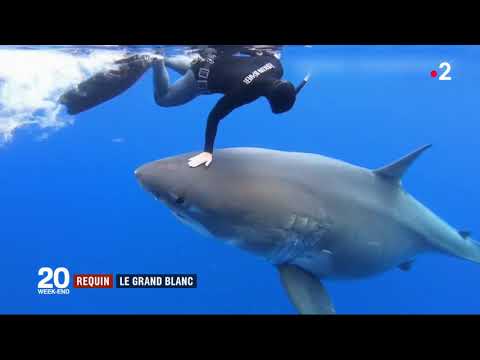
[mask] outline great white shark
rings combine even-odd
[[[397,267],[407,271],[416,256],[426,252],[439,252],[480,263],[480,245],[465,231],[457,231],[404,190],[401,179],[409,167],[430,145],[426,145],[388,165],[372,170],[320,155],[258,148],[233,148],[216,150],[213,163],[208,167],[190,168],[187,163],[192,153],[166,158],[143,165],[134,172],[142,186],[160,200],[183,222],[202,232],[225,241],[268,260],[278,269],[281,281],[291,301],[301,314],[332,314],[336,312],[322,280],[367,277]]]

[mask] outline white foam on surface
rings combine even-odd
[[[78,52],[68,52],[55,49],[17,49],[5,46],[0,46],[0,146],[12,141],[15,134],[20,128],[33,127],[40,129],[40,140],[47,139],[49,131],[60,128],[73,122],[73,117],[66,114],[62,105],[58,104],[58,98],[66,91],[97,72],[114,66],[113,62],[126,55],[121,51],[99,49],[82,54]]]
[[[79,46],[21,46],[0,45],[0,147],[12,141],[19,129],[31,129],[35,140],[44,142],[52,132],[74,122],[74,117],[67,114],[63,105],[59,104],[58,100],[63,93],[80,83],[99,71],[110,69],[114,67],[114,61],[124,57],[129,50],[117,45]],[[165,52],[188,54],[187,47],[164,47],[163,50],[157,47],[146,46],[132,50],[139,55],[148,55],[161,58]]]

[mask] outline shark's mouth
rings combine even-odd
[[[171,211],[174,216],[182,223],[187,226],[191,228],[195,231],[203,235],[208,237],[212,237],[213,235],[208,231],[206,227],[201,224],[201,223],[186,215],[176,209],[172,208],[170,208]]]

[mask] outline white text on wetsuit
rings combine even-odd
[[[265,72],[274,68],[276,67],[271,63],[268,63],[254,71],[250,74],[244,78],[243,82],[248,85],[249,84],[255,79]]]

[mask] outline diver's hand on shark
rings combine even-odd
[[[188,165],[193,168],[203,164],[208,167],[212,161],[213,160],[213,156],[211,153],[207,152],[203,152],[193,157],[188,160]]]

